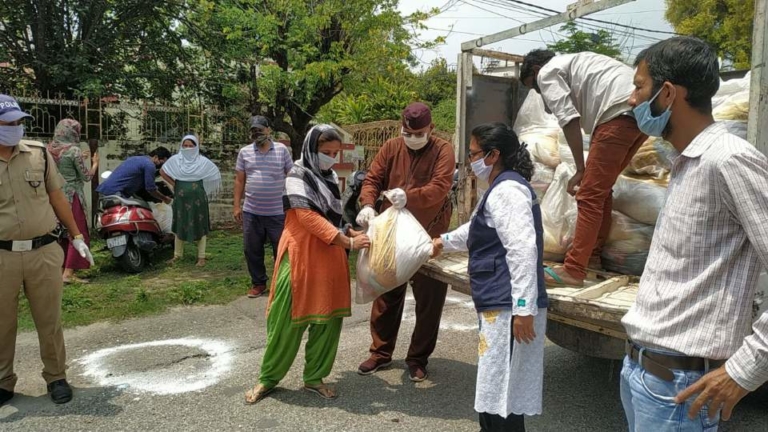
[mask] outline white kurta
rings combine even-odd
[[[539,309],[536,304],[538,294],[537,275],[538,255],[532,209],[533,204],[531,194],[526,187],[514,181],[503,181],[490,192],[484,208],[488,225],[496,230],[507,252],[506,259],[511,278],[510,292],[515,300],[512,310],[487,311],[478,314],[479,324],[478,369],[475,404],[475,411],[507,417],[511,414],[537,415],[542,412],[543,356],[546,326],[546,308]],[[534,330],[537,337],[529,344],[515,342],[512,333],[512,316],[527,316],[534,315]],[[470,222],[443,236],[444,253],[466,251]],[[524,306],[518,306],[517,299],[525,299]]]

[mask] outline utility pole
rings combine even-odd
[[[748,125],[748,141],[755,145],[762,153],[768,155],[768,106],[768,26],[766,22],[767,18],[768,0],[755,0],[752,60],[750,94],[750,107]]]

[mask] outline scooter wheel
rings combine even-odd
[[[124,253],[120,256],[119,261],[122,268],[129,273],[139,273],[143,271],[147,264],[147,258],[146,254],[142,252],[134,242],[130,240],[127,245]]]

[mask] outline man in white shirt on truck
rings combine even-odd
[[[576,171],[568,184],[568,192],[577,199],[578,215],[573,242],[566,256],[563,267],[546,268],[545,279],[548,286],[583,286],[587,268],[600,268],[602,247],[610,231],[612,204],[612,188],[620,174],[624,170],[647,137],[639,131],[628,102],[632,89],[633,72],[630,67],[610,57],[588,52],[556,56],[552,51],[534,50],[525,57],[520,76],[522,83],[540,94],[547,110],[557,118],[573,155]],[[589,159],[584,161],[582,130],[591,135]]]

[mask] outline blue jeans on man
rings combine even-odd
[[[268,278],[264,261],[265,257],[265,247],[267,240],[271,243],[273,255],[276,259],[278,245],[283,231],[285,220],[285,215],[265,216],[256,215],[243,211],[244,251],[252,285],[252,290],[256,290],[260,296],[266,288]]]
[[[720,418],[720,412],[714,419],[710,421],[707,405],[703,407],[698,416],[692,420],[687,416],[695,397],[682,404],[677,404],[674,400],[676,395],[697,381],[709,371],[695,371],[673,370],[674,380],[670,382],[655,376],[629,357],[625,357],[621,377],[621,399],[626,414],[630,432],[717,432]],[[674,353],[647,349],[646,351],[675,356]]]

